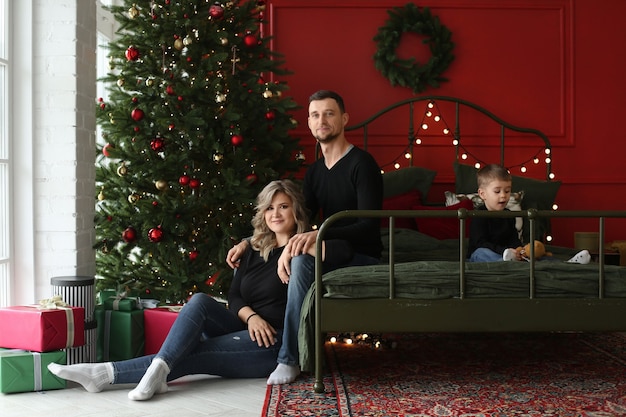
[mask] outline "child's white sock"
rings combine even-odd
[[[155,393],[163,393],[167,392],[167,376],[170,371],[169,367],[164,360],[155,357],[146,371],[136,388],[128,393],[128,398],[132,400],[137,400],[139,401],[151,399]]]
[[[507,249],[505,249],[503,253],[503,261],[515,261],[517,260],[516,251],[515,249],[509,248]]]
[[[47,367],[53,374],[61,378],[79,383],[89,392],[100,392],[106,386],[112,383],[114,378],[113,365],[109,362],[105,363],[84,363],[69,365],[62,365],[54,363],[50,363]]]
[[[591,256],[588,250],[582,250],[575,255],[570,259],[566,262],[574,263],[583,264],[588,264],[591,260]]]
[[[279,364],[273,372],[272,372],[267,381],[267,385],[273,385],[289,383],[293,382],[300,373],[300,370],[298,366],[289,365],[283,364]]]

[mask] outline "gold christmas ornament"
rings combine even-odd
[[[225,101],[226,99],[226,95],[221,93],[216,95],[216,103],[221,103]]]
[[[217,163],[220,163],[223,159],[223,154],[217,152],[213,154],[213,161]]]
[[[191,45],[193,41],[191,37],[187,35],[183,40],[183,44],[186,46],[187,46]]]
[[[180,50],[183,48],[183,41],[179,38],[174,41],[174,45],[175,49]]]
[[[220,38],[220,41],[222,45],[227,45],[229,41],[228,40],[227,38]]]
[[[159,191],[163,191],[168,189],[169,186],[168,185],[167,181],[163,180],[159,180],[155,182],[155,186]]]
[[[140,13],[135,4],[133,4],[133,5],[130,9],[129,7],[128,13],[130,18],[133,19],[139,16]]]
[[[271,98],[273,95],[272,91],[268,89],[263,92],[263,97],[267,99]]]
[[[124,79],[118,79],[117,83],[118,87],[122,87],[124,84]]]
[[[140,199],[140,195],[134,193],[128,196],[128,202],[132,204],[136,204],[139,200]]]
[[[147,79],[146,80],[146,86],[151,87],[154,85],[154,80],[153,78],[149,78]]]
[[[123,162],[122,165],[117,168],[117,173],[120,177],[124,176],[128,173],[128,169]]]
[[[101,201],[105,200],[105,196],[103,190],[105,189],[103,188],[102,188],[97,197],[99,201]]]

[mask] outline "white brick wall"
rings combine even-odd
[[[96,64],[96,6],[94,1],[78,0],[32,0],[33,18],[32,88],[33,92],[32,116],[33,190],[33,277],[25,275],[18,268],[28,262],[16,262],[16,279],[32,280],[32,285],[18,285],[17,289],[31,287],[32,291],[16,292],[13,302],[17,304],[31,303],[51,295],[50,277],[65,275],[93,275],[95,271],[93,245],[95,126]],[[19,181],[16,181],[15,192],[23,192],[19,189]]]

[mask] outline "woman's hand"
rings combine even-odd
[[[257,342],[259,347],[264,347],[268,348],[276,343],[276,337],[277,332],[272,326],[259,315],[256,314],[248,319],[248,329],[250,336],[251,340]]]
[[[234,269],[239,267],[241,257],[247,248],[248,241],[244,240],[239,243],[231,248],[228,252],[226,257],[226,261],[229,266]]]

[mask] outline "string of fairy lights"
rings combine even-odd
[[[395,169],[400,169],[402,166],[401,159],[410,160],[413,158],[413,145],[420,146],[423,142],[423,138],[427,133],[431,136],[437,136],[438,132],[441,136],[451,138],[451,143],[456,149],[458,158],[465,161],[473,161],[473,165],[478,169],[488,163],[480,158],[462,143],[461,143],[459,135],[452,130],[443,116],[443,115],[435,99],[427,102],[421,119],[416,129],[412,125],[409,135],[409,142],[399,155],[390,162],[382,165],[383,169],[388,166],[392,165]],[[518,163],[506,167],[512,173],[516,170],[523,174],[527,172],[528,168],[531,164],[538,165],[543,160],[547,166],[551,166],[551,149],[544,147],[540,147],[532,156]],[[551,180],[555,178],[555,174],[551,170],[548,175]]]

